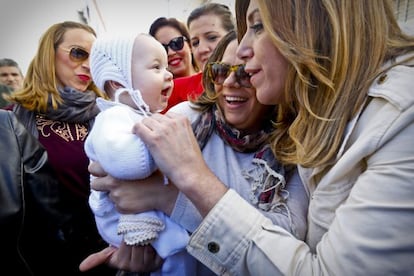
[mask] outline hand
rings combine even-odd
[[[170,112],[164,115],[160,114],[153,114],[152,116],[144,118],[141,122],[136,123],[133,128],[133,132],[139,136],[147,145],[159,169],[170,179],[178,185],[182,179],[195,174],[200,171],[204,171],[207,167],[202,156],[198,143],[195,137],[189,120],[183,115]]]
[[[119,248],[117,248],[110,246],[99,252],[90,255],[79,265],[79,269],[83,272],[105,263],[109,266],[123,270],[134,272],[152,272],[161,268],[163,261],[158,255],[151,245],[141,246],[128,246],[123,242]]]
[[[96,178],[91,183],[91,187],[95,190],[108,192],[110,197],[119,213],[139,213],[151,210],[159,210],[168,215],[170,215],[174,207],[178,194],[177,188],[172,184],[164,185],[164,176],[158,171],[146,179],[140,180],[128,181],[116,179],[105,173],[99,163],[94,162],[89,165],[89,170]]]
[[[141,138],[147,145],[158,167],[193,203],[203,217],[208,213],[226,192],[227,188],[210,170],[204,160],[198,143],[195,137],[189,120],[183,115],[168,112],[164,115],[160,114],[154,114],[135,124],[132,131]]]

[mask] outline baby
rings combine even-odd
[[[85,142],[85,150],[90,160],[99,162],[106,172],[116,178],[128,180],[145,178],[152,174],[157,168],[155,163],[146,146],[139,137],[132,133],[132,127],[138,121],[154,112],[159,112],[165,108],[173,87],[173,76],[167,69],[168,64],[167,53],[161,44],[151,36],[144,34],[139,34],[135,37],[106,36],[97,38],[92,47],[90,57],[90,68],[93,80],[98,87],[105,92],[111,100],[97,98],[97,104],[101,111],[96,118],[94,125]],[[151,211],[139,214],[119,214],[107,193],[92,190],[89,199],[90,206],[95,216],[97,227],[101,235],[109,244],[119,247],[123,239],[127,245],[143,245],[151,243],[157,252],[164,260],[163,266],[159,272],[155,272],[150,275],[193,275],[195,270],[195,259],[186,253],[185,247],[189,239],[189,234],[184,228],[173,222],[170,218],[160,211]]]

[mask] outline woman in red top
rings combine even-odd
[[[199,69],[202,70],[205,64],[217,45],[221,38],[225,36],[229,32],[235,29],[234,18],[230,10],[226,5],[215,3],[208,3],[200,6],[191,12],[187,20],[187,25],[190,35],[190,43],[193,55]],[[195,98],[203,92],[202,79],[202,73],[200,72],[191,76],[174,79],[174,89],[170,98],[167,106],[163,113],[173,106],[190,98],[188,97]]]
[[[190,42],[190,36],[186,25],[175,18],[158,17],[150,26],[149,34],[161,43],[164,47],[168,56],[168,70],[172,73],[174,78],[190,76],[198,72],[199,69],[193,57]]]

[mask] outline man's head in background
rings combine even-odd
[[[5,58],[1,59],[0,60],[0,84],[3,84],[8,86],[12,88],[12,90],[17,90],[22,88],[23,86],[23,75],[19,66],[17,62],[11,59]]]

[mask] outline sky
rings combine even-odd
[[[45,32],[47,28],[56,23],[66,20],[80,21],[79,11],[83,11],[88,3],[93,6],[94,1],[96,3],[102,16],[105,28],[103,32],[130,33],[147,32],[152,21],[161,16],[170,17],[175,17],[185,22],[188,14],[202,2],[202,0],[68,0],[64,1],[60,0],[0,0],[0,36],[2,42],[0,46],[0,58],[11,58],[18,62],[24,75],[29,64],[37,50],[40,36]],[[234,0],[219,0],[213,1],[228,5],[234,13]],[[97,30],[98,33],[103,30]]]
[[[104,32],[129,33],[147,32],[152,21],[161,16],[171,17],[175,17],[185,22],[188,14],[202,2],[207,2],[202,0],[0,0],[0,35],[2,43],[0,45],[0,58],[11,58],[18,62],[24,74],[29,64],[37,50],[39,39],[46,29],[53,24],[61,21],[68,20],[80,21],[80,17],[78,11],[83,11],[88,3],[93,6],[93,3],[96,3],[100,11],[105,27]],[[222,3],[228,5],[234,14],[234,4],[235,0],[214,0],[214,2]],[[414,33],[414,17],[409,22],[410,33]],[[414,0],[409,0],[413,4]]]

